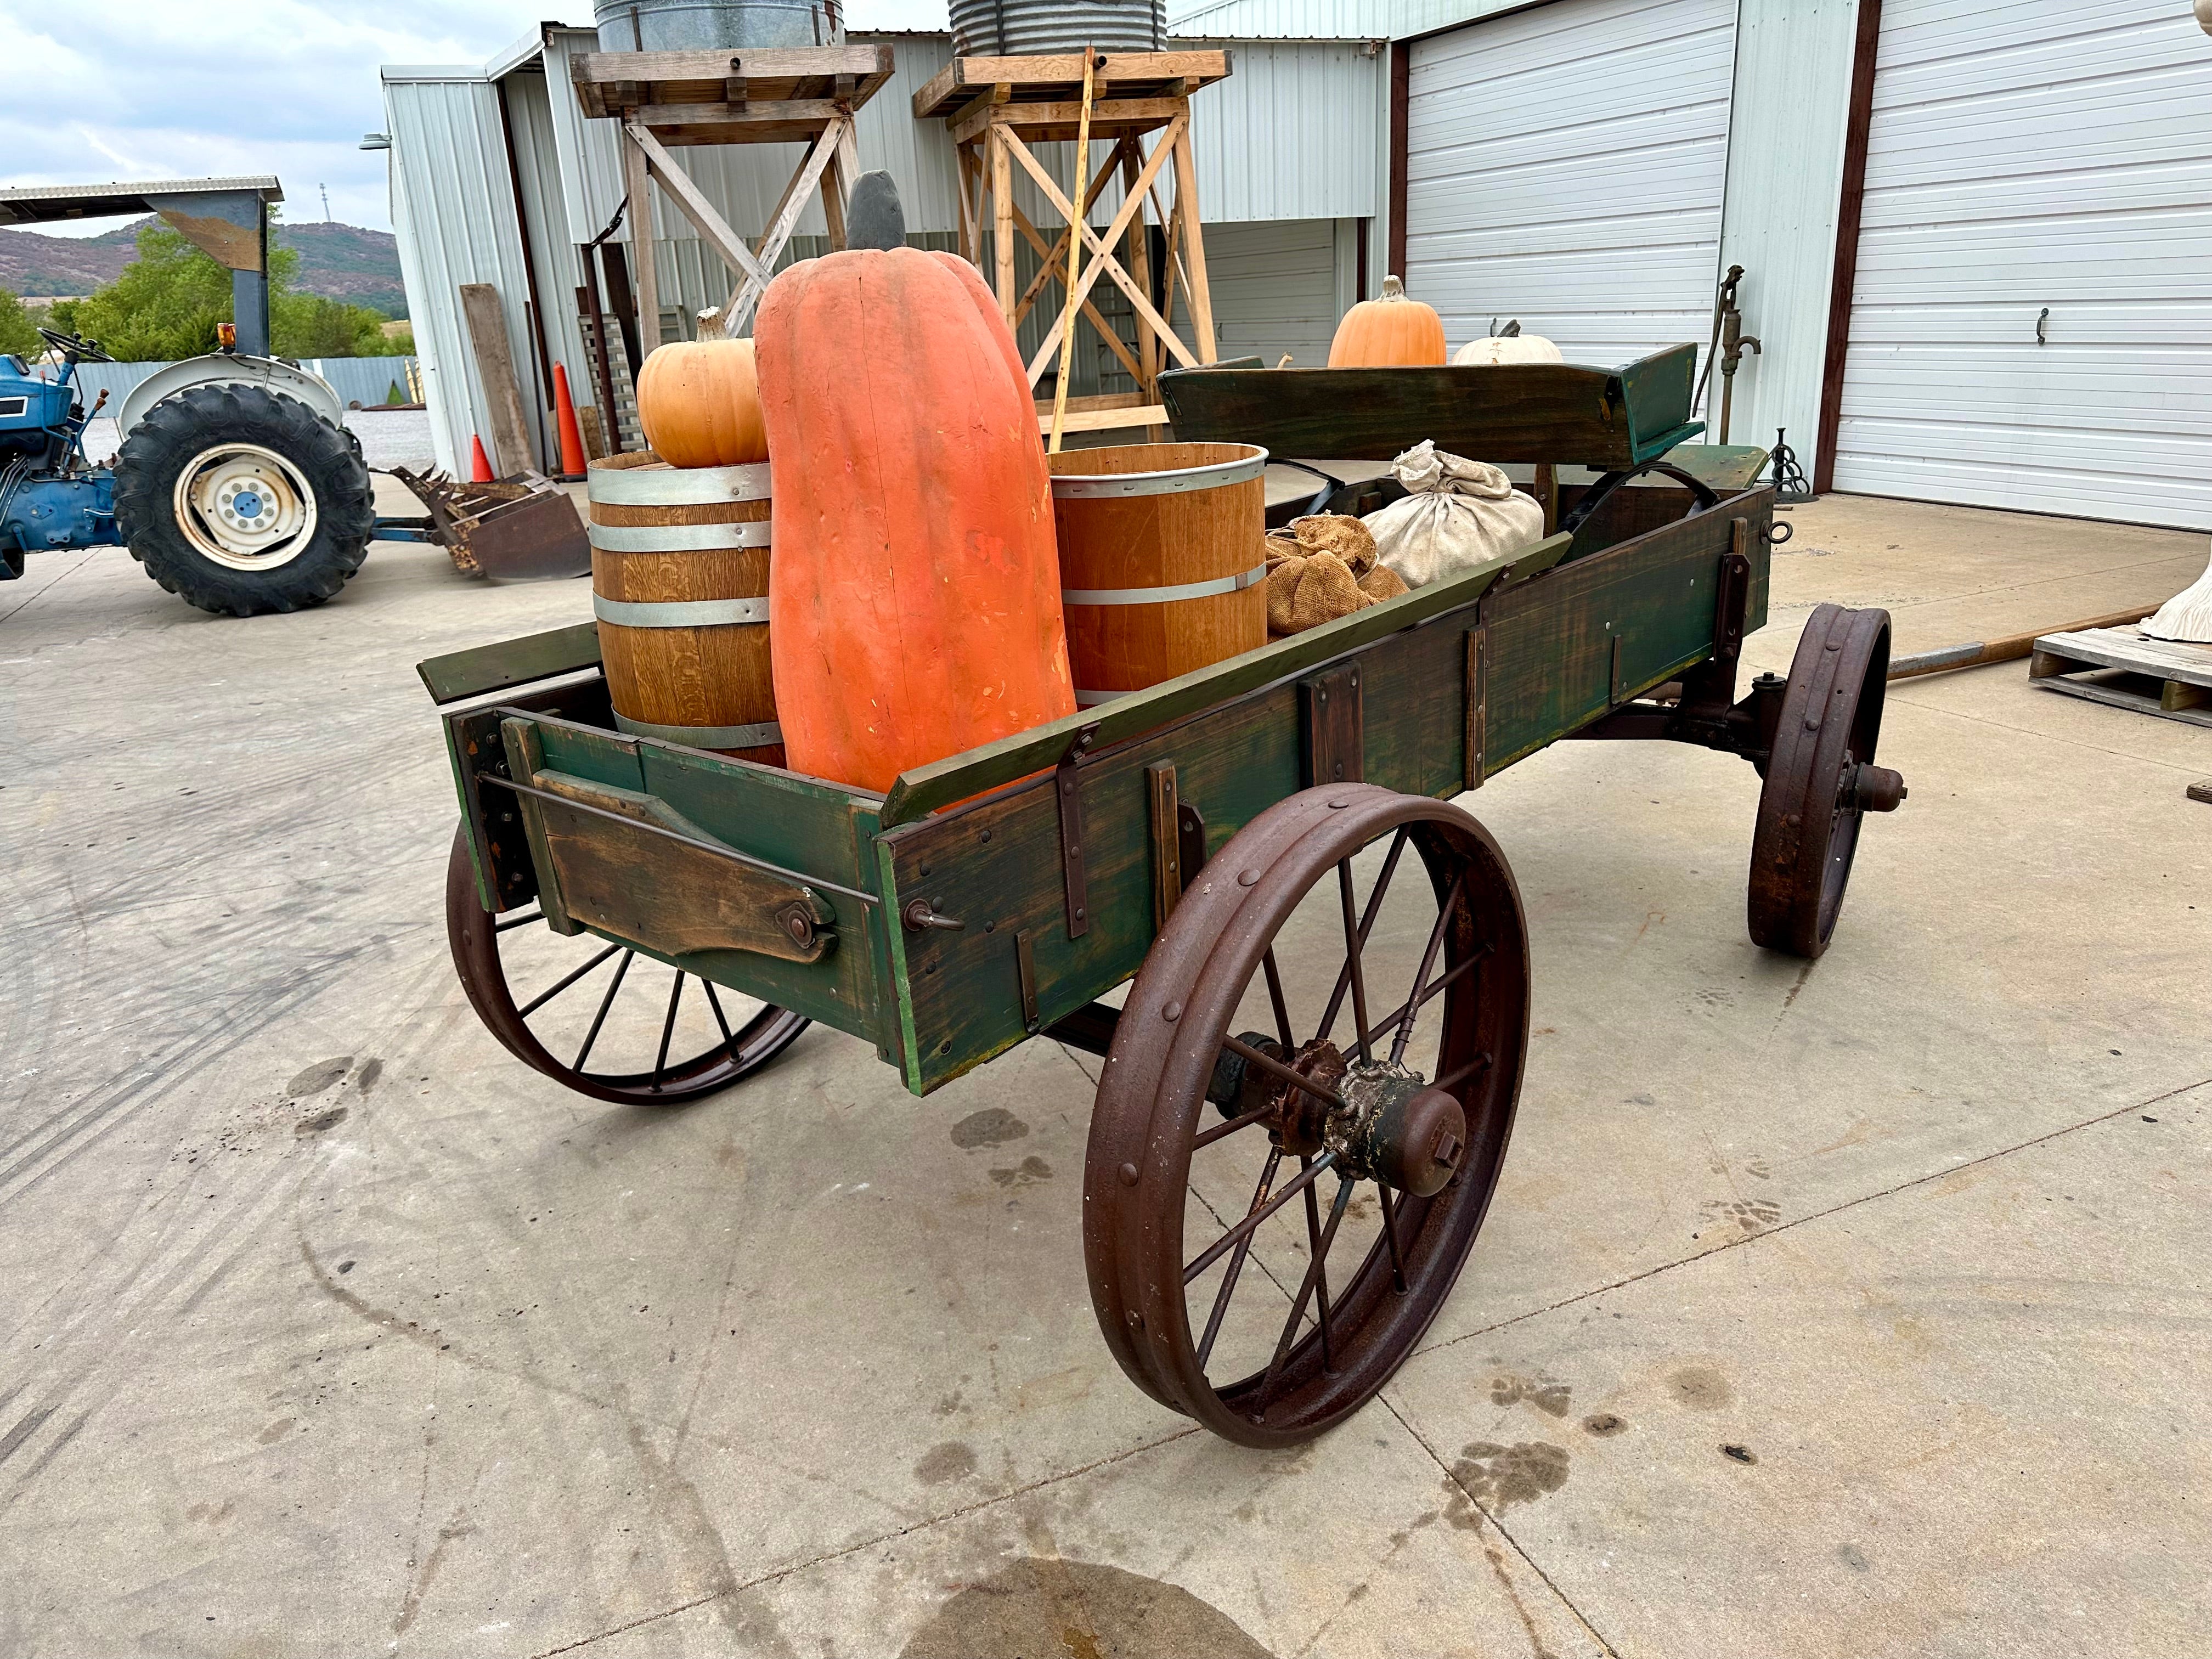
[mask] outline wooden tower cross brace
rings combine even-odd
[[[1080,225],[1083,252],[1075,280],[1078,312],[1136,384],[1135,392],[1069,399],[1069,430],[1164,424],[1156,383],[1162,371],[1212,363],[1218,358],[1191,138],[1189,96],[1231,71],[1226,52],[1103,53],[1091,112],[1091,137],[1114,147],[1091,179],[1080,213],[1030,147],[1036,143],[1072,142],[1077,137],[1084,68],[1081,53],[1033,57],[957,58],[914,96],[916,117],[947,116],[960,164],[961,250],[989,279],[1010,326],[1018,329],[1053,283],[1065,297],[1071,233]],[[1091,296],[1102,279],[1125,295],[1137,319],[1133,345],[1109,324]],[[1025,176],[1069,228],[1048,240],[1016,199],[1016,176]],[[1064,303],[1026,367],[1032,390],[1060,357]],[[1119,178],[1124,192],[1120,207],[1103,234],[1087,218],[1109,183]],[[1017,234],[1041,256],[1038,272],[1018,291],[1015,260]],[[1163,284],[1156,299],[1149,231],[1157,223],[1164,232]],[[1187,316],[1187,335],[1170,321],[1179,297]],[[1148,154],[1143,139],[1158,134]]]
[[[701,319],[732,336],[742,333],[808,203],[820,194],[833,252],[845,246],[844,205],[858,174],[854,113],[891,76],[895,60],[887,44],[728,52],[593,53],[575,58],[572,72],[585,114],[617,120],[624,188],[630,205],[631,241],[641,349],[648,354],[661,343],[659,277],[653,245],[650,184],[657,181],[671,202],[737,276],[737,284],[726,303]],[[740,237],[670,154],[670,147],[787,143],[810,144],[757,242]]]

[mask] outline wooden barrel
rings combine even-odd
[[[649,452],[594,460],[587,474],[594,598],[604,666],[617,724],[622,731],[781,766],[785,759],[772,685],[769,640],[769,466],[766,464],[678,470]]]
[[[1238,443],[1163,443],[1070,450],[1049,458],[1066,635],[1079,706],[1093,706],[1266,644],[1264,449]]]

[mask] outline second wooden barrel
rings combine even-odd
[[[1079,706],[1093,706],[1266,644],[1264,472],[1268,453],[1255,445],[1165,442],[1066,451],[1049,458],[1066,635]]]
[[[776,718],[769,647],[769,466],[766,464],[678,470],[648,452],[593,460],[587,474],[594,599],[605,672],[620,730],[781,767],[786,759]]]

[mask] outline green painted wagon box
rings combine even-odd
[[[1438,584],[1170,683],[905,775],[884,799],[813,778],[603,729],[585,690],[554,709],[495,700],[447,718],[465,814],[477,827],[511,814],[528,833],[519,872],[516,835],[476,839],[481,890],[507,908],[535,892],[556,929],[586,929],[686,971],[872,1041],[916,1095],[931,1091],[1090,1003],[1135,973],[1162,923],[1152,793],[1157,769],[1171,766],[1180,801],[1202,815],[1208,855],[1265,809],[1313,781],[1315,689],[1330,677],[1354,676],[1360,719],[1343,774],[1405,793],[1447,799],[1682,672],[1712,653],[1722,561],[1740,553],[1751,571],[1745,628],[1765,621],[1771,489],[1736,495],[1717,508],[1561,565],[1573,538],[1555,536],[1510,566]],[[447,691],[506,689],[511,666],[589,668],[597,651],[582,629],[497,647],[475,665],[441,659],[435,683]],[[1076,780],[1085,915],[1073,927],[1054,768],[1081,739]],[[762,932],[796,905],[820,936],[796,952]],[[908,924],[916,901],[933,921]]]

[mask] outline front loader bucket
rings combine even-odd
[[[420,477],[400,466],[390,471],[429,508],[429,538],[446,547],[458,570],[495,580],[574,577],[590,573],[590,546],[573,501],[552,482],[532,473],[488,483],[461,483],[437,471]]]

